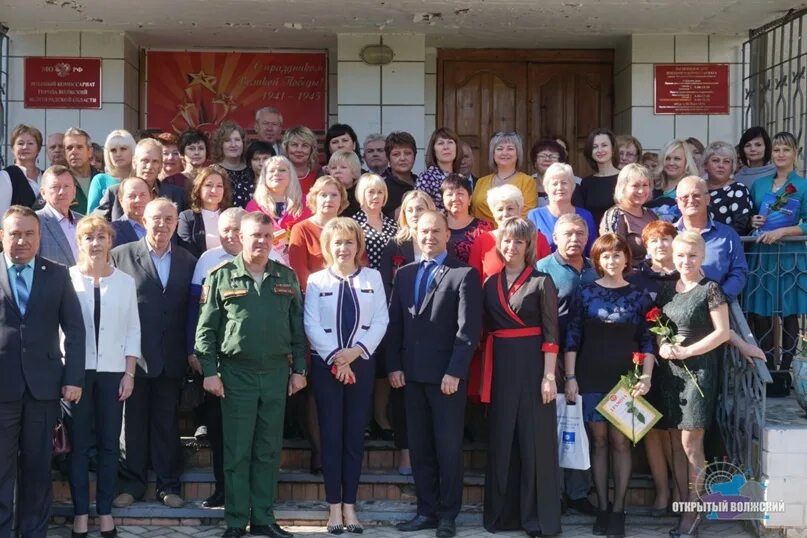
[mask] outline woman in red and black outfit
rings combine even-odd
[[[497,249],[505,267],[486,281],[484,287],[485,325],[487,332],[481,399],[483,403],[490,403],[490,439],[485,487],[484,526],[489,532],[523,529],[531,536],[552,535],[561,533],[560,476],[556,435],[556,383],[554,373],[558,350],[557,290],[550,276],[535,269],[537,231],[530,221],[514,217],[504,221],[498,229]]]

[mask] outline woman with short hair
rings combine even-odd
[[[385,143],[385,152],[390,165],[383,175],[387,184],[388,194],[387,201],[384,207],[384,214],[393,219],[397,217],[396,211],[400,208],[402,199],[406,192],[414,189],[419,176],[412,171],[417,153],[417,145],[413,136],[409,133],[402,131],[393,131],[387,137]]]
[[[441,191],[451,236],[448,247],[449,253],[464,263],[468,263],[472,245],[479,236],[493,228],[489,222],[475,217],[471,214],[471,205],[472,189],[467,178],[459,174],[448,174],[441,186]]]
[[[544,187],[543,178],[548,168],[553,164],[559,162],[566,162],[567,156],[565,148],[554,139],[543,139],[535,142],[532,147],[530,153],[530,159],[536,172],[531,176],[535,179],[538,196],[538,203],[537,207],[542,207],[548,204],[548,197]]]
[[[327,531],[332,534],[342,534],[343,529],[357,534],[364,531],[355,512],[363,455],[364,431],[373,390],[376,369],[374,354],[385,333],[388,322],[387,302],[383,294],[373,292],[382,288],[381,274],[373,268],[360,267],[364,254],[364,235],[358,223],[350,218],[334,218],[326,224],[321,234],[320,245],[326,268],[309,275],[305,300],[305,333],[311,345],[311,379],[318,412],[321,439],[326,448],[322,453],[322,469],[329,512]]]
[[[191,208],[180,212],[177,233],[183,246],[197,258],[201,256],[205,251],[221,245],[218,229],[218,220],[222,211],[230,207],[232,203],[232,194],[227,172],[215,165],[201,169],[193,182],[189,195]]]
[[[265,164],[275,153],[273,146],[269,143],[257,140],[250,143],[246,151],[245,160],[249,167],[251,177],[256,184],[259,177]]]
[[[105,172],[98,174],[92,178],[88,193],[88,214],[95,210],[99,205],[104,194],[109,187],[118,184],[133,173],[133,161],[136,144],[132,135],[127,130],[112,130],[107,137],[104,145],[105,167]]]
[[[233,206],[244,208],[252,197],[255,186],[249,167],[244,158],[245,154],[246,132],[240,125],[232,121],[224,121],[213,135],[211,144],[212,148],[212,160],[224,169],[229,177]]]
[[[636,384],[632,392],[634,396],[646,394],[650,388],[655,348],[654,338],[645,317],[654,302],[648,292],[625,280],[625,275],[631,266],[631,254],[627,241],[613,233],[607,233],[596,240],[591,251],[591,259],[600,278],[577,289],[571,303],[565,346],[565,392],[567,401],[574,402],[578,393],[582,396],[584,419],[591,434],[592,454],[592,473],[598,501],[597,515],[593,528],[593,535],[625,536],[625,499],[631,475],[632,460],[630,439],[596,411],[596,406],[620,381],[621,377],[634,367],[632,359],[636,353],[642,354],[642,377]],[[613,504],[609,505],[609,467],[612,468],[614,486]]]
[[[638,163],[642,155],[642,146],[638,139],[631,135],[616,135],[616,144],[619,161],[618,168],[621,169],[629,164]]]
[[[490,439],[485,477],[484,526],[489,532],[522,529],[530,536],[556,535],[561,532],[560,474],[557,437],[546,433],[557,431],[555,399],[557,388],[555,377],[556,360],[559,349],[558,310],[558,292],[550,276],[535,269],[536,231],[532,222],[516,217],[503,220],[498,229],[496,247],[504,268],[486,280],[483,291],[487,335],[481,401],[489,404]]]
[[[184,163],[178,147],[178,138],[174,133],[164,132],[157,135],[156,139],[162,143],[163,147],[163,166],[158,178],[161,182],[168,178],[182,173],[184,168]]]
[[[338,151],[347,151],[355,153],[361,165],[361,152],[357,134],[349,124],[337,123],[330,126],[326,132],[324,140],[324,150],[326,161],[330,161],[333,154]],[[329,175],[332,172],[328,170]]]
[[[306,196],[319,176],[320,172],[316,135],[307,127],[299,125],[287,129],[283,135],[283,153],[293,165],[304,197]]]
[[[751,219],[753,212],[753,203],[749,188],[743,184],[735,181],[732,176],[736,167],[737,155],[734,147],[727,143],[718,141],[710,144],[703,154],[703,161],[710,198],[709,205],[713,220],[731,226],[741,236],[747,235],[751,229]]]
[[[487,193],[490,189],[507,184],[517,187],[522,193],[523,200],[522,217],[526,217],[527,213],[538,205],[537,187],[535,181],[528,175],[518,170],[524,162],[523,153],[523,144],[520,136],[514,132],[497,132],[492,137],[489,146],[489,157],[488,164],[490,168],[496,170],[495,173],[482,177],[477,180],[471,202],[474,216],[495,224],[496,220],[487,202]]]
[[[314,214],[305,203],[300,185],[293,164],[284,156],[273,156],[265,163],[258,179],[253,199],[246,205],[246,210],[250,212],[260,211],[269,216],[273,223],[274,237],[272,249],[280,258],[284,264],[289,265],[288,250],[288,243],[292,226],[308,218]]]
[[[189,181],[193,180],[200,169],[205,166],[207,159],[209,141],[207,135],[196,129],[188,129],[180,134],[177,141],[179,153],[183,163],[181,172],[165,178],[164,182],[178,186],[184,189]]]
[[[453,130],[444,127],[435,130],[432,134],[426,148],[425,163],[427,167],[425,171],[419,175],[416,181],[416,189],[427,193],[432,199],[436,208],[441,211],[444,209],[440,192],[440,187],[447,174],[458,172],[462,158],[462,154],[460,150],[460,140],[458,136]]]
[[[623,167],[619,173],[614,195],[615,205],[606,211],[600,223],[599,234],[603,235],[610,232],[615,233],[626,240],[631,250],[633,264],[637,265],[645,259],[647,253],[642,240],[642,230],[650,223],[657,220],[657,216],[651,211],[644,207],[652,194],[652,183],[649,172],[643,165],[631,163]]]
[[[111,226],[104,218],[90,215],[80,220],[75,231],[79,254],[77,264],[70,268],[70,277],[79,300],[86,332],[85,346],[86,354],[84,382],[81,399],[71,406],[72,426],[69,431],[72,443],[70,462],[70,485],[73,504],[73,537],[87,537],[90,494],[89,479],[89,452],[92,447],[97,448],[96,489],[96,508],[102,538],[114,538],[117,533],[111,513],[118,472],[119,440],[121,432],[123,403],[132,393],[137,362],[145,369],[145,363],[141,362],[141,334],[135,283],[132,277],[112,266],[109,255],[113,242]]]
[[[776,166],[771,162],[772,148],[770,137],[764,127],[755,126],[746,130],[741,137],[737,147],[740,162],[742,166],[735,174],[735,180],[743,184],[750,189],[755,181],[760,178],[770,176],[776,172]]]
[[[346,150],[337,150],[331,156],[328,162],[328,166],[329,174],[340,181],[345,188],[347,195],[347,200],[348,204],[345,210],[340,214],[349,217],[361,208],[356,199],[356,193],[355,193],[357,182],[362,173],[361,164],[359,159],[355,152]]]
[[[565,214],[576,214],[580,216],[586,221],[588,229],[588,241],[585,247],[584,255],[588,255],[590,248],[597,236],[597,228],[593,217],[588,210],[573,205],[575,186],[573,171],[570,165],[563,163],[554,163],[549,167],[544,175],[544,184],[548,197],[548,205],[534,209],[528,213],[527,219],[531,221],[539,232],[547,239],[550,248],[553,252],[556,247],[553,237],[553,232],[558,218]]]

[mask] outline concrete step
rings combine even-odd
[[[124,509],[113,508],[113,515],[117,525],[138,525],[142,526],[155,525],[173,526],[180,525],[219,525],[224,515],[224,508],[203,508],[200,501],[191,501],[180,509],[169,508],[157,502],[141,502]],[[387,525],[410,519],[415,513],[415,502],[411,500],[388,501],[372,500],[357,502],[357,511],[363,524],[368,525]],[[281,525],[325,525],[328,515],[328,505],[322,501],[286,501],[275,503],[275,513]],[[649,508],[629,505],[627,511],[632,525],[674,525],[678,518],[672,516],[652,517]],[[457,520],[459,525],[478,526],[482,523],[482,503],[465,503]],[[61,501],[54,503],[52,512],[54,524],[64,524],[72,515],[72,505],[68,502]],[[578,525],[590,525],[594,518],[571,510],[562,518],[563,526]],[[95,507],[93,503],[90,508],[91,520],[95,515]]]

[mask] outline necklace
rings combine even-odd
[[[515,176],[517,172],[517,171],[512,172],[512,173],[505,177],[501,177],[498,173],[495,174],[494,179],[494,183],[504,184],[508,179],[509,179]]]

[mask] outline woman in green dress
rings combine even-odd
[[[718,366],[722,345],[730,340],[729,315],[727,301],[718,284],[704,277],[701,267],[705,254],[705,244],[699,233],[683,232],[673,239],[673,262],[680,275],[673,292],[664,297],[659,297],[663,312],[675,334],[685,338],[680,344],[660,343],[659,354],[661,358],[658,374],[662,399],[662,410],[671,429],[676,475],[680,476],[679,467],[687,466],[689,491],[681,491],[683,484],[677,481],[680,500],[697,501],[698,493],[694,488],[698,472],[705,467],[704,440],[705,429],[711,424],[719,387]],[[695,534],[699,520],[695,512],[682,513],[677,531],[672,531],[672,535],[687,537]]]

